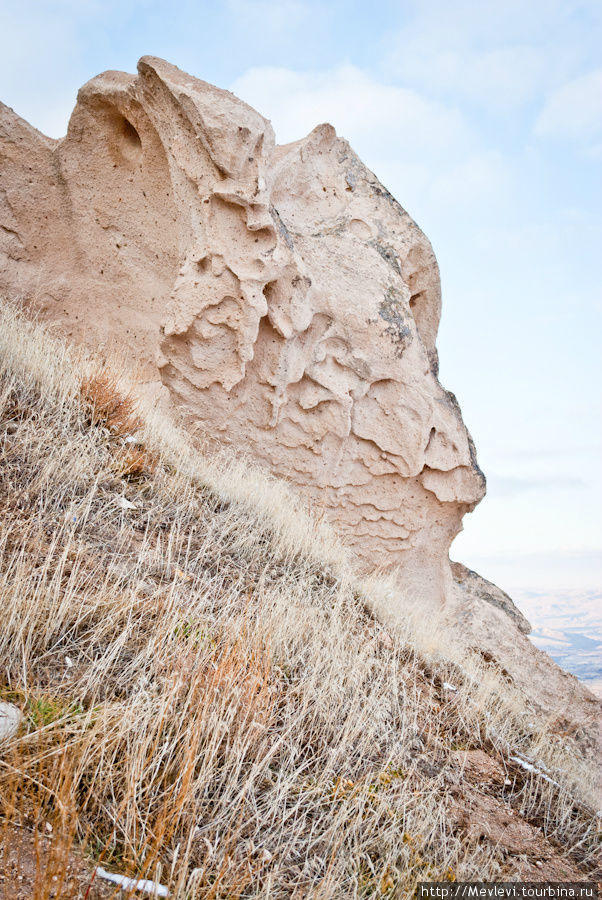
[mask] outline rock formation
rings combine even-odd
[[[0,290],[34,303],[76,339],[112,351],[121,346],[136,365],[138,379],[151,390],[161,390],[209,440],[239,447],[291,482],[329,517],[366,569],[399,566],[404,590],[424,602],[442,602],[453,588],[447,552],[463,518],[484,495],[484,480],[455,398],[438,383],[436,340],[440,311],[439,271],[430,243],[408,215],[328,124],[296,143],[276,147],[270,123],[230,93],[193,78],[159,59],[144,57],[135,76],[107,71],[81,88],[65,139],[54,141],[37,132],[6,107],[0,109]]]
[[[270,123],[231,94],[189,76],[161,60],[144,57],[137,76],[107,71],[81,88],[65,139],[49,140],[0,103],[0,292],[31,305],[75,340],[128,362],[142,391],[170,405],[208,444],[233,444],[285,478],[329,518],[367,571],[393,567],[405,597],[420,605],[445,603],[459,640],[522,690],[537,707],[571,722],[591,752],[591,732],[600,707],[586,689],[528,641],[529,624],[503,592],[460,564],[450,566],[448,551],[465,515],[483,498],[485,483],[455,398],[438,383],[436,340],[441,304],[438,268],[430,243],[407,214],[329,125],[320,125],[304,140],[276,147]],[[390,603],[383,618],[400,616]]]
[[[511,598],[497,587],[463,565],[453,562],[453,588],[445,610],[445,615],[455,631],[457,641],[465,650],[474,651],[481,657],[486,668],[494,671],[528,698],[533,710],[548,716],[550,729],[564,736],[571,735],[578,741],[583,751],[595,759],[599,756],[602,736],[602,703],[577,677],[559,667],[546,653],[535,646],[527,636],[531,629],[529,622],[516,607]]]
[[[531,625],[507,594],[495,585],[487,581],[475,572],[460,563],[452,562],[451,567],[454,580],[454,595],[474,604],[475,599],[479,604],[482,600],[509,616],[520,632],[528,635],[531,631]]]

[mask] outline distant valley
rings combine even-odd
[[[526,590],[522,592],[514,589],[513,596],[520,608],[531,622],[533,629],[530,637],[535,645],[546,652],[566,670],[574,674],[598,696],[602,697],[602,592],[594,589],[575,591],[568,590],[546,591]]]

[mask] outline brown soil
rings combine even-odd
[[[541,828],[523,818],[517,810],[512,808],[509,797],[504,797],[504,789],[520,774],[503,767],[502,762],[494,759],[481,749],[455,752],[453,757],[459,768],[459,783],[451,791],[456,794],[457,804],[452,813],[457,828],[464,833],[466,841],[470,843],[490,843],[499,847],[512,863],[512,880],[539,881],[590,881],[596,877],[596,873],[579,868],[550,841],[544,835]],[[517,860],[521,861],[517,872]]]
[[[9,825],[2,827],[0,838],[0,900],[85,900],[103,900],[118,896],[118,888],[96,878],[87,893],[95,869],[79,853],[46,835],[34,834],[31,830]]]

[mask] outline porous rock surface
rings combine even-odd
[[[231,94],[187,75],[162,60],[144,56],[135,75],[107,71],[82,87],[64,140],[51,140],[0,103],[0,292],[29,304],[75,340],[128,363],[142,391],[172,406],[207,443],[233,444],[290,482],[335,525],[365,570],[396,568],[401,590],[395,594],[426,606],[444,603],[462,641],[479,650],[544,709],[559,711],[589,733],[601,707],[586,689],[527,641],[528,623],[504,593],[458,563],[451,569],[447,551],[463,520],[484,495],[485,483],[456,400],[438,383],[436,340],[441,302],[438,268],[430,243],[414,222],[329,124],[319,126],[301,141],[277,147],[269,121]],[[387,618],[403,615],[402,609],[387,609]]]
[[[81,88],[65,139],[56,142],[42,135],[6,107],[0,106],[0,290],[33,302],[75,338],[113,352],[117,346],[135,363],[138,379],[152,391],[161,388],[189,422],[211,440],[245,449],[273,472],[286,478],[332,521],[366,570],[399,565],[404,589],[424,602],[441,603],[453,588],[447,552],[465,514],[483,498],[485,484],[455,398],[438,383],[436,340],[441,304],[438,268],[429,240],[330,125],[321,125],[297,143],[276,147],[270,122],[231,94],[189,76],[159,59],[144,57],[136,75],[107,71]]]

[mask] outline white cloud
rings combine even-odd
[[[513,497],[524,493],[542,490],[559,491],[580,491],[588,488],[587,482],[581,478],[560,474],[548,477],[537,476],[533,478],[510,475],[498,475],[494,473],[489,473],[487,480],[489,490],[494,492],[498,498]]]
[[[237,29],[250,32],[263,43],[267,41],[291,39],[294,35],[296,30],[309,14],[310,10],[308,5],[300,0],[227,0],[226,6],[233,18],[233,24]]]
[[[598,0],[532,0],[527,4],[522,0],[491,0],[487,3],[477,0],[457,0],[452,4],[445,0],[414,0],[409,5],[415,13],[411,21],[411,27],[429,26],[434,33],[438,31],[447,34],[452,42],[464,41],[483,45],[489,42],[495,42],[501,45],[509,42],[548,38],[552,30],[566,26],[576,14],[595,16],[599,5]]]
[[[430,186],[430,196],[433,204],[461,209],[493,206],[499,210],[512,200],[513,179],[509,164],[499,152],[485,150],[477,153],[473,152],[450,169],[441,171],[436,174]]]
[[[456,154],[472,144],[473,136],[467,122],[458,110],[429,100],[414,90],[383,83],[356,66],[342,65],[330,70],[318,72],[296,72],[286,68],[266,67],[253,68],[235,81],[231,90],[272,119],[278,142],[287,142],[301,138],[318,124],[327,121],[334,125],[339,134],[356,142],[368,142],[376,149],[389,151],[381,155],[393,157],[400,153],[419,160],[424,152],[440,155]]]
[[[568,82],[549,96],[536,122],[535,129],[536,134],[542,137],[552,137],[570,141],[590,141],[602,135],[602,69],[598,69]]]
[[[530,102],[547,82],[548,78],[546,53],[539,48],[517,45],[480,50],[464,47],[443,46],[433,48],[429,36],[424,41],[418,40],[404,46],[404,39],[400,40],[400,48],[395,54],[399,62],[390,58],[389,65],[412,83],[417,83],[434,93],[463,99],[501,110],[510,110]]]
[[[584,152],[585,156],[594,161],[602,160],[602,142],[597,144],[593,144],[586,148]]]
[[[388,72],[404,78],[405,82],[426,89],[433,95],[471,102],[490,110],[506,111],[515,110],[535,100],[544,92],[556,87],[583,68],[583,61],[596,45],[596,10],[594,0],[532,0],[527,4],[518,0],[494,0],[485,4],[477,0],[460,0],[451,4],[445,0],[422,0],[411,5],[412,12],[403,28],[390,37],[386,66]],[[588,31],[574,31],[574,23],[589,17],[594,24]]]

